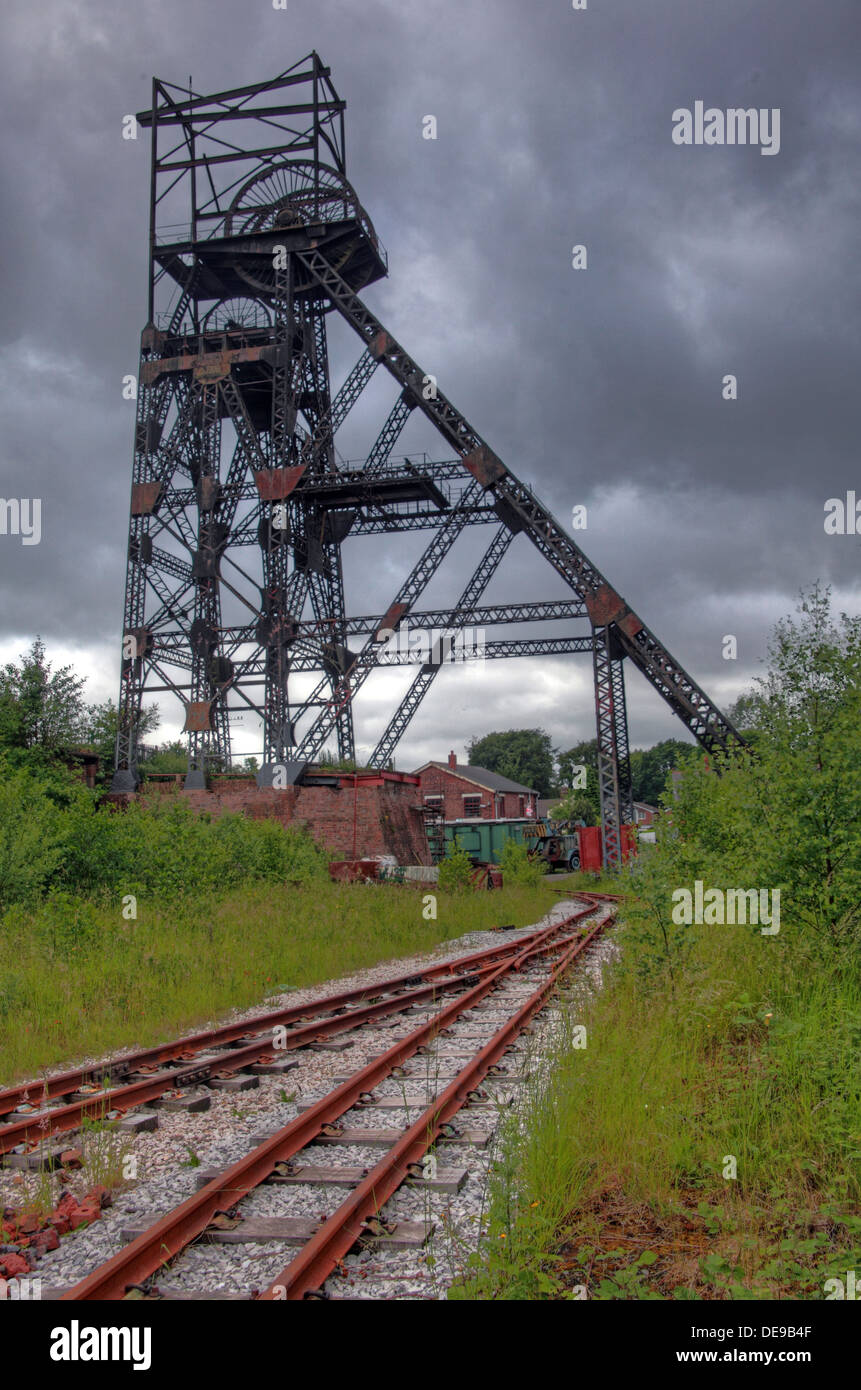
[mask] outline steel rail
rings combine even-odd
[[[233,1206],[270,1175],[276,1163],[287,1160],[314,1141],[325,1125],[337,1120],[457,1016],[471,1008],[520,967],[558,931],[561,924],[553,924],[540,932],[513,956],[489,970],[485,977],[423,1024],[357,1072],[158,1221],[63,1295],[61,1301],[106,1301],[122,1299],[130,1286],[139,1286],[180,1253],[192,1240],[201,1235],[217,1212]]]
[[[584,937],[571,944],[553,971],[516,1014],[509,1019],[381,1159],[263,1293],[258,1296],[258,1301],[298,1300],[321,1288],[328,1276],[361,1236],[365,1222],[379,1211],[410,1174],[408,1165],[419,1162],[443,1127],[466,1103],[471,1093],[539,1009],[573,960],[598,936],[615,914],[611,912]]]
[[[462,987],[465,980],[475,975],[481,976],[494,969],[491,962],[470,970],[437,978],[430,983],[415,990],[396,995],[365,1007],[311,1022],[285,1035],[276,1046],[265,1033],[245,1045],[169,1071],[156,1072],[151,1076],[85,1097],[48,1111],[35,1112],[13,1123],[0,1126],[0,1155],[37,1136],[41,1142],[54,1135],[77,1129],[85,1116],[103,1119],[110,1111],[136,1108],[157,1098],[169,1090],[181,1089],[210,1080],[213,1075],[231,1074],[253,1064],[276,1059],[276,1055],[311,1045],[316,1041],[355,1028],[378,1018],[407,1011],[416,1004],[435,999],[440,993]],[[579,917],[587,915],[594,909],[588,907],[556,924],[551,930],[557,934]],[[512,943],[508,951],[515,951],[520,943]]]
[[[184,1036],[177,1040],[124,1054],[112,1059],[0,1090],[0,1116],[14,1112],[19,1104],[28,1102],[34,1093],[43,1101],[67,1095],[96,1079],[122,1075],[144,1067],[173,1061],[190,1051],[228,1043],[275,1026],[303,1021],[369,997],[374,997],[463,968],[471,969],[475,964],[513,953],[528,937],[516,942],[508,942],[443,963],[419,968],[410,973],[283,1009],[271,1011],[211,1029]]]

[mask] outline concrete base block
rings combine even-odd
[[[190,1113],[201,1113],[207,1111],[211,1106],[211,1098],[208,1093],[195,1091],[186,1093],[180,1096],[172,1096],[168,1094],[150,1103],[159,1108],[168,1111],[180,1111]]]
[[[259,1088],[259,1075],[245,1074],[237,1074],[237,1075],[225,1078],[212,1077],[206,1084],[213,1089],[220,1091],[235,1092],[243,1092]]]
[[[124,1116],[117,1124],[117,1128],[120,1132],[133,1134],[158,1130],[159,1122],[158,1115],[154,1112],[141,1111],[137,1113]]]
[[[298,1067],[299,1063],[297,1059],[284,1059],[286,1060],[267,1063],[254,1063],[247,1069],[252,1076],[278,1076],[285,1075]]]

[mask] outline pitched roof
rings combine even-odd
[[[537,789],[528,787],[492,771],[478,766],[467,764],[458,764],[453,769],[447,763],[432,761],[415,770],[418,775],[428,768],[433,767],[463,778],[489,790],[500,792],[512,792],[524,794],[535,794]]]

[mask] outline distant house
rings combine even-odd
[[[419,776],[423,803],[430,808],[437,807],[446,821],[466,819],[516,819],[536,815],[537,791],[487,769],[469,764],[459,764],[452,750],[447,763],[432,761],[417,769],[415,775]]]

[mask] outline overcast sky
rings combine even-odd
[[[289,0],[283,12],[266,0],[41,0],[4,0],[3,167],[0,495],[42,499],[41,544],[0,534],[0,660],[13,659],[40,632],[54,661],[71,661],[87,676],[90,699],[114,697],[118,678],[134,405],[121,399],[122,374],[135,371],[146,305],[149,134],[123,141],[122,117],[149,105],[151,75],[209,92],[270,78],[316,48],[347,105],[347,172],[389,253],[389,277],[365,292],[370,306],[517,475],[534,487],[564,525],[576,503],[588,506],[588,528],[576,538],[638,613],[718,704],[725,706],[758,674],[770,626],[816,578],[833,583],[838,608],[861,612],[858,537],[825,535],[825,501],[861,487],[859,462],[859,33],[859,0],[589,0],[585,11],[564,0]],[[411,767],[493,729],[542,725],[561,749],[595,733],[590,658],[568,657],[443,671],[398,750],[398,766]],[[356,541],[345,548],[349,612],[382,611],[427,536]],[[780,148],[674,144],[673,111],[705,107],[780,110]],[[522,536],[516,540],[486,599],[561,596],[560,584]],[[634,747],[682,730],[635,670],[628,673],[629,720]],[[359,752],[371,750],[409,673],[369,681],[356,710]],[[337,442],[353,458],[371,445],[397,389],[375,379],[376,391]],[[428,607],[454,600],[486,537],[470,529],[427,594]],[[448,458],[446,446],[412,421],[403,443]],[[355,361],[359,344],[335,343],[336,379]],[[588,270],[572,269],[572,245],[587,245]],[[738,637],[738,660],[722,659],[724,635]],[[722,399],[725,375],[737,376],[738,400]],[[437,116],[437,140],[421,138],[424,116]],[[164,700],[162,738],[179,726]]]

